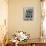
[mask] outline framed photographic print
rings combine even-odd
[[[27,8],[23,8],[23,14],[24,20],[33,20],[33,8],[29,7],[25,7]]]

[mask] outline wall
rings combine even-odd
[[[40,24],[41,18],[40,5],[40,0],[9,0],[9,15],[8,19],[9,23],[8,24],[8,28],[9,32],[8,30],[9,36],[14,33],[16,33],[16,31],[20,30],[20,31],[24,30],[22,31],[26,31],[26,32],[31,34],[31,38],[39,38],[40,36]],[[23,7],[33,7],[34,10],[33,19],[32,21],[24,21],[23,18]]]

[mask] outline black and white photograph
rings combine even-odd
[[[24,20],[33,20],[33,8],[29,7],[25,7],[27,8],[23,8],[23,16]]]

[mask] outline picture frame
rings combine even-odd
[[[33,8],[31,7],[25,7],[27,8],[23,8],[23,16],[24,20],[33,20]]]

